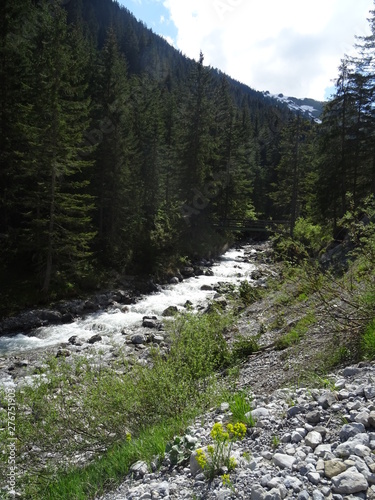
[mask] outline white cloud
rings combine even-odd
[[[355,40],[354,35],[364,34],[369,26],[366,20],[369,11],[373,6],[373,0],[284,0],[199,0],[184,2],[180,0],[164,0],[164,5],[170,12],[171,19],[179,31],[176,42],[178,48],[189,57],[197,59],[201,49],[205,57],[205,63],[218,68],[235,78],[257,89],[301,97],[312,97],[323,100],[325,88],[330,87],[330,80],[337,76],[337,68],[343,55],[352,49]]]

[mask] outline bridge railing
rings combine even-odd
[[[231,218],[231,219],[222,220],[214,224],[217,227],[233,230],[244,231],[260,231],[265,232],[276,229],[276,227],[281,225],[286,226],[290,225],[290,221],[284,220],[262,220],[240,219]]]

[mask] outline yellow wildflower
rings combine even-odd
[[[199,465],[203,470],[207,464],[207,459],[205,454],[203,450],[202,449],[198,449],[196,455],[196,459]]]
[[[230,486],[231,484],[230,476],[229,474],[225,474],[222,476],[222,480],[223,486]]]
[[[221,423],[217,422],[218,423],[215,423],[211,431],[211,437],[215,440],[220,439],[223,435],[223,428]]]
[[[237,465],[237,463],[234,457],[230,457],[229,459],[228,468],[230,470],[234,470]]]

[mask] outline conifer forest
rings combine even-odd
[[[184,257],[201,257],[215,254],[234,236],[225,230],[226,219],[288,220],[291,236],[298,219],[326,227],[334,238],[340,235],[340,221],[348,209],[359,209],[375,191],[375,10],[369,20],[372,35],[357,38],[357,57],[343,57],[336,80],[334,95],[325,103],[321,121],[308,120],[263,93],[254,90],[207,65],[201,52],[196,62],[184,56],[113,0],[2,0],[0,7],[0,270],[2,307],[24,306],[33,302],[73,296],[104,284],[112,272],[128,274],[157,273]]]

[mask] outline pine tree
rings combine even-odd
[[[98,60],[96,76],[93,86],[93,93],[94,99],[92,128],[85,133],[86,141],[96,147],[93,157],[95,162],[94,169],[93,185],[96,201],[96,222],[98,231],[97,248],[102,261],[107,265],[112,265],[116,267],[124,267],[130,258],[133,237],[139,229],[137,222],[137,216],[139,211],[137,201],[137,193],[131,180],[132,174],[129,170],[137,168],[136,148],[132,126],[132,111],[130,101],[130,87],[125,60],[118,48],[117,38],[114,29],[110,28],[102,51]]]
[[[86,86],[81,77],[84,51],[77,45],[78,39],[69,32],[66,22],[66,14],[57,3],[43,2],[38,8],[38,21],[33,56],[34,72],[27,83],[29,102],[22,106],[23,122],[19,127],[22,138],[22,147],[18,150],[19,166],[19,177],[23,191],[19,193],[20,211],[24,215],[23,235],[27,253],[31,253],[41,275],[42,288],[45,293],[49,293],[52,281],[73,280],[86,271],[93,234],[90,223],[90,212],[92,208],[92,199],[87,190],[87,182],[83,172],[90,164],[84,159],[83,132],[88,126],[88,111],[89,101],[85,94]]]
[[[32,48],[32,40],[35,30],[35,9],[30,2],[23,0],[4,0],[0,6],[0,214],[1,262],[4,266],[9,265],[9,260],[14,254],[14,250],[17,245],[15,239],[20,221],[17,206],[18,191],[17,174],[17,164],[14,152],[19,147],[19,131],[17,127],[22,118],[20,114],[20,105],[25,102],[26,97],[25,80],[32,70],[31,52]]]
[[[273,192],[269,195],[280,211],[280,218],[284,218],[290,221],[290,231],[292,238],[296,221],[300,216],[306,216],[306,203],[308,196],[308,175],[311,170],[311,165],[312,159],[310,153],[312,127],[310,123],[304,120],[298,115],[283,131],[280,145],[281,149],[281,160],[276,169],[277,175],[277,181],[273,185]]]
[[[191,215],[202,214],[209,203],[205,192],[205,184],[212,172],[212,167],[214,151],[214,143],[211,135],[212,113],[212,101],[210,101],[211,83],[210,71],[203,66],[204,58],[201,52],[199,60],[195,65],[188,83],[188,88],[185,93],[186,97],[182,101],[182,105],[180,109],[179,123],[180,129],[178,135],[178,151],[180,174],[180,198],[185,201],[185,216],[192,221]]]

